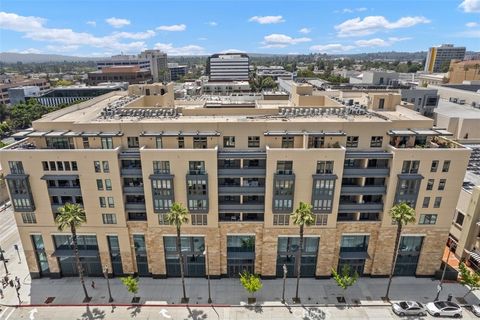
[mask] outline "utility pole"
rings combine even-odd
[[[205,245],[205,249],[203,253],[205,255],[206,259],[206,270],[207,274],[208,290],[208,303],[210,304],[212,303],[211,294],[210,276],[209,271],[209,261],[207,245]]]
[[[109,282],[108,273],[108,267],[106,264],[104,267],[104,276],[107,282],[108,291],[109,295],[109,301],[110,303],[114,301],[113,296],[112,298],[111,290]]]

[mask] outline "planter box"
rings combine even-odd
[[[256,302],[256,298],[248,298],[248,304],[255,304]]]

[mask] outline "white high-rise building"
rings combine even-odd
[[[210,81],[249,81],[249,58],[247,54],[243,53],[228,53],[226,54],[214,54],[208,58],[207,68],[207,72],[209,76]]]

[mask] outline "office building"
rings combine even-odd
[[[207,81],[202,84],[202,93],[207,94],[226,94],[246,92],[250,92],[251,88],[248,81],[234,81],[220,82],[215,81],[213,82]]]
[[[249,58],[247,54],[241,53],[228,53],[226,54],[215,54],[209,57],[207,63],[207,73],[209,77],[209,81],[249,81]]]
[[[86,101],[105,94],[114,91],[125,90],[129,83],[106,83],[95,86],[78,86],[56,87],[35,98],[37,101],[43,105],[50,106],[58,106],[64,104],[70,104],[82,101]]]
[[[130,84],[151,83],[152,81],[152,76],[150,70],[146,69],[140,69],[139,66],[113,66],[111,67],[104,67],[100,70],[88,73],[87,85],[98,85],[99,83],[112,82],[126,82]]]
[[[463,60],[465,56],[466,48],[464,47],[455,47],[451,44],[442,44],[441,46],[429,48],[427,55],[424,71],[428,73],[433,73],[444,72],[448,71],[448,66],[450,65],[450,61],[454,59]],[[447,70],[441,70],[446,67]]]
[[[416,88],[418,89],[404,89],[400,90],[402,101],[408,102],[414,104],[414,110],[428,117],[433,117],[434,113],[434,109],[437,107],[439,99],[440,98],[438,94],[436,89]]]
[[[0,104],[4,104],[8,105],[11,104],[9,93],[9,89],[14,88],[28,86],[35,86],[39,88],[41,93],[42,93],[50,89],[50,83],[45,79],[23,79],[17,77],[16,79],[0,84]]]
[[[184,77],[187,73],[187,66],[185,65],[180,65],[177,63],[168,63],[168,67],[170,75],[170,80],[173,81],[178,81]]]
[[[159,50],[145,50],[139,54],[139,59],[148,60],[150,65],[150,69],[154,82],[169,81],[169,75],[170,77],[167,61],[167,54]]]
[[[150,69],[150,63],[149,59],[145,58],[140,58],[136,55],[115,55],[109,59],[99,60],[96,62],[97,70],[100,70],[106,67],[112,67],[116,66],[120,67],[131,66],[137,66],[141,69]]]
[[[40,95],[40,88],[36,86],[21,86],[23,87],[19,87],[9,88],[8,91],[9,98],[12,105],[19,103],[23,103],[27,100],[31,98],[36,97]]]
[[[0,150],[0,157],[8,185],[23,246],[32,277],[74,276],[76,272],[69,232],[59,232],[53,221],[58,209],[67,202],[80,204],[86,210],[87,222],[78,229],[79,251],[87,276],[101,276],[104,264],[116,276],[128,274],[159,278],[180,276],[175,244],[176,229],[166,223],[165,216],[173,202],[181,202],[189,210],[189,222],[182,227],[182,249],[187,277],[204,277],[206,273],[205,249],[208,245],[209,275],[235,277],[244,269],[267,278],[282,277],[285,263],[289,277],[295,276],[295,263],[299,229],[289,217],[301,201],[313,204],[314,225],[305,228],[305,242],[302,258],[302,277],[331,277],[331,270],[348,264],[361,275],[386,276],[390,272],[396,228],[388,214],[395,203],[407,202],[416,209],[416,222],[405,226],[395,269],[397,275],[432,276],[439,267],[444,244],[447,239],[470,153],[469,149],[449,139],[450,132],[433,126],[433,120],[401,106],[399,93],[362,93],[356,96],[346,93],[353,104],[314,91],[310,85],[292,83],[290,101],[256,100],[247,105],[236,102],[213,103],[203,100],[174,101],[173,84],[132,85],[127,92],[117,91],[49,114],[34,122],[32,129],[14,134],[17,142]]]
[[[292,79],[293,75],[293,73],[285,70],[282,66],[258,66],[256,70],[256,76],[260,78],[263,78],[270,77],[275,80],[278,80],[279,78],[284,79]]]
[[[363,71],[360,75],[352,76],[348,79],[350,84],[358,84],[379,85],[395,85],[399,83],[399,78],[398,73],[391,71],[384,71],[373,70],[369,71]]]

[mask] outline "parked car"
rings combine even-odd
[[[431,302],[426,304],[426,308],[428,312],[429,313],[433,316],[437,317],[440,316],[448,316],[455,317],[457,318],[462,317],[462,308],[457,304],[453,302],[449,301],[434,301],[436,302]]]
[[[392,305],[392,309],[394,313],[400,316],[425,316],[428,314],[427,313],[424,306],[420,303],[415,301],[399,301],[401,302],[393,303]]]
[[[480,317],[480,305],[472,305],[471,304],[470,309],[474,315],[477,315],[475,316]]]

